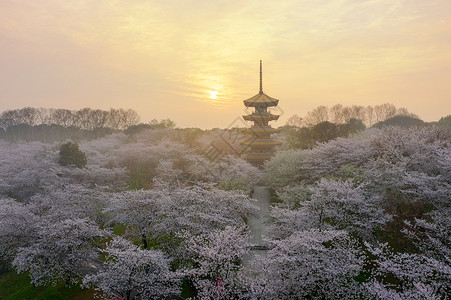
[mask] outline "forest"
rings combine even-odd
[[[75,291],[87,299],[164,299],[169,296],[194,299],[450,299],[451,288],[451,115],[427,124],[406,110],[388,104],[378,107],[319,107],[302,118],[295,114],[273,137],[283,143],[274,156],[259,169],[239,157],[246,149],[239,143],[245,136],[242,128],[202,130],[197,128],[178,128],[170,119],[140,123],[138,114],[132,110],[116,109],[105,111],[86,108],[79,111],[27,108],[0,113],[0,299],[50,299],[44,293],[53,287]],[[248,220],[260,214],[257,202],[252,196],[254,186],[267,185],[271,190],[271,208],[265,243],[269,246],[263,254],[252,249]],[[19,288],[7,290],[8,281],[24,275],[28,291],[39,291],[31,296],[21,293]],[[219,151],[214,157],[209,154],[212,146]],[[59,295],[51,299],[70,299]]]

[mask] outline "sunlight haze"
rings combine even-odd
[[[292,114],[302,115],[320,105],[375,105],[389,102],[417,114],[425,121],[435,121],[451,113],[451,0],[383,0],[361,1],[354,0],[266,1],[144,1],[140,0],[118,1],[66,1],[52,0],[30,1],[0,1],[0,111],[30,106],[37,107],[79,109],[85,107],[105,109],[114,108],[132,108],[140,114],[142,123],[157,119],[171,118],[179,127],[225,128],[238,116],[244,114],[243,100],[258,93],[259,77],[259,59],[263,60],[263,91],[272,97],[279,99],[282,116],[273,126],[282,126]]]

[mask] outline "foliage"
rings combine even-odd
[[[275,156],[265,163],[265,167],[267,174],[264,179],[266,183],[272,187],[281,187],[286,186],[295,181],[297,181],[297,176],[299,168],[303,164],[303,160],[305,156],[305,152],[303,152],[292,150],[288,150],[284,151],[280,151],[275,154]]]
[[[203,144],[211,142],[214,134],[190,130],[168,129],[150,129],[131,135],[117,133],[93,140],[80,142],[79,149],[87,155],[85,168],[69,168],[58,165],[58,146],[36,142],[0,143],[0,255],[2,266],[13,266],[39,286],[21,298],[38,298],[41,290],[53,289],[45,285],[55,285],[54,292],[67,282],[80,284],[80,280],[106,296],[156,298],[179,293],[182,288],[193,287],[191,296],[200,298],[257,299],[379,299],[445,299],[449,293],[450,259],[451,132],[445,127],[426,126],[413,129],[395,127],[375,128],[316,144],[311,149],[279,151],[266,165],[266,180],[279,200],[271,209],[271,221],[262,240],[269,248],[264,255],[253,255],[248,243],[247,221],[258,213],[256,202],[248,196],[262,173],[237,156],[224,155],[213,161],[205,154]],[[2,297],[13,298],[10,291]]]
[[[79,150],[78,145],[74,143],[70,142],[69,142],[62,144],[60,148],[60,156],[59,161],[60,165],[65,166],[75,166],[79,168],[82,168],[86,165],[87,161],[85,153]]]
[[[0,114],[0,126],[7,128],[14,125],[25,124],[30,126],[39,125],[59,125],[65,127],[77,127],[81,129],[90,130],[99,128],[124,129],[139,122],[139,116],[135,111],[130,109],[112,109],[105,111],[97,109],[83,108],[77,111],[64,109],[54,109],[25,107],[25,108],[5,111]]]
[[[155,119],[148,123],[142,123],[134,125],[131,126],[124,130],[124,133],[128,135],[133,135],[148,129],[160,129],[171,128],[175,128],[176,125],[175,122],[169,119],[165,119],[159,121]]]
[[[187,272],[195,286],[197,291],[197,296],[201,299],[213,299],[217,298],[232,299],[236,299],[242,297],[241,292],[244,284],[238,275],[242,272],[243,268],[241,262],[244,257],[249,251],[249,235],[244,227],[237,227],[227,226],[223,230],[219,229],[214,230],[207,233],[191,237],[188,243],[188,252],[194,263],[195,267]]]
[[[451,128],[451,115],[447,115],[449,116],[443,117],[437,122],[438,127],[439,126],[443,126],[444,127]]]
[[[96,239],[106,235],[97,226],[82,219],[78,219],[72,220],[69,219],[55,223],[42,225],[38,228],[37,237],[29,246],[20,248],[12,264],[17,268],[18,272],[29,272],[32,283],[36,285],[56,284],[64,280],[67,285],[76,284],[81,274],[90,268],[89,264],[97,257],[95,250]]]
[[[304,118],[295,115],[288,119],[287,125],[300,127],[303,126],[313,126],[325,121],[337,124],[343,124],[348,122],[352,119],[356,119],[362,121],[365,126],[370,127],[376,123],[384,121],[395,116],[407,116],[417,118],[416,114],[409,113],[406,108],[397,108],[392,104],[386,103],[381,105],[371,106],[359,106],[355,105],[351,106],[345,106],[338,104],[332,107],[320,106],[308,112]]]
[[[304,231],[298,231],[285,239],[271,241],[275,245],[268,253],[266,258],[261,258],[256,268],[263,277],[256,275],[257,280],[252,286],[258,298],[269,299],[319,298],[324,299],[358,299],[361,294],[353,277],[359,274],[363,266],[363,259],[357,243],[344,231],[311,229]]]
[[[0,247],[0,260],[4,263],[8,263],[16,256],[18,247],[24,247],[30,245],[37,237],[37,231],[38,229],[37,224],[38,218],[33,214],[29,210],[26,206],[11,199],[0,199]]]
[[[185,252],[184,244],[180,244],[180,236],[193,236],[227,226],[242,226],[249,217],[257,211],[253,201],[242,193],[235,191],[226,191],[199,186],[171,189],[163,186],[158,189],[134,191],[115,194],[106,212],[112,215],[115,222],[123,223],[128,225],[129,234],[142,237],[143,246],[146,246],[148,236],[152,237],[152,243],[156,244],[177,259],[183,259]]]
[[[409,127],[414,127],[423,125],[425,123],[420,119],[415,117],[403,115],[398,115],[400,116],[395,116],[384,121],[379,122],[373,125],[374,128],[381,128],[384,126],[396,126],[408,128]]]
[[[356,239],[353,247],[363,255],[364,260],[360,265],[360,271],[349,278],[345,286],[352,289],[345,292],[346,298],[417,299],[445,299],[450,292],[449,281],[451,277],[450,251],[451,209],[449,201],[451,193],[450,152],[451,132],[443,127],[424,127],[413,130],[396,127],[388,127],[381,130],[369,130],[348,138],[338,138],[309,150],[281,152],[266,164],[268,182],[273,182],[282,204],[272,209],[273,222],[270,227],[268,240],[276,245],[284,245],[277,248],[277,253],[296,248],[291,244],[313,230],[321,230],[313,236],[318,240],[322,232],[339,230]],[[333,294],[328,294],[327,290],[319,288],[320,294],[309,292],[303,297],[342,298],[339,285]],[[263,279],[270,283],[272,274],[279,274],[266,264],[268,271]],[[288,295],[275,294],[270,297],[288,298],[303,294],[300,290]],[[280,290],[288,291],[296,286],[286,278],[280,284],[288,284]],[[325,251],[320,261],[325,261],[333,252]],[[306,255],[297,254],[289,262],[297,261]],[[278,263],[288,258],[281,256],[274,260]],[[300,274],[299,286],[306,285]],[[344,266],[337,268],[343,272],[350,269]],[[286,177],[282,176],[284,170],[289,170]],[[290,274],[296,270],[289,270],[285,274]],[[344,272],[340,280],[347,278]],[[271,261],[270,257],[261,264]],[[319,264],[324,268],[327,264]]]
[[[6,142],[0,142],[0,175],[0,195],[26,201],[34,194],[48,190],[60,188],[64,180],[57,175],[60,169],[57,159],[58,153],[50,150],[39,142],[10,144]]]
[[[82,283],[86,286],[91,286],[110,297],[122,297],[128,300],[131,299],[132,293],[134,297],[141,297],[145,299],[154,299],[172,294],[176,294],[179,292],[177,287],[179,275],[169,270],[169,260],[162,252],[153,250],[143,250],[124,239],[116,236],[107,246],[104,252],[106,261],[102,268],[94,274],[85,276]]]
[[[321,122],[310,127],[301,127],[303,128],[293,127],[285,128],[286,138],[286,144],[284,147],[288,149],[308,149],[314,147],[318,143],[328,142],[338,137],[347,137],[352,134],[359,132],[365,129],[365,125],[360,120],[354,119],[350,119],[346,124],[336,124],[325,121]]]

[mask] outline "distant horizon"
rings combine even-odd
[[[241,121],[236,119],[242,116],[241,115],[237,116],[232,120],[230,121],[229,125],[222,127],[217,126],[208,128],[197,126],[185,126],[181,125],[177,122],[178,121],[168,117],[164,118],[154,118],[146,120],[143,119],[139,111],[134,111],[139,115],[140,119],[139,124],[145,124],[149,123],[154,120],[159,121],[169,119],[175,123],[177,128],[183,129],[184,128],[198,128],[204,130],[220,129],[224,129],[236,127],[245,128],[244,123],[245,122],[241,117]],[[87,108],[95,110],[96,109],[107,111],[111,109],[122,109],[126,110],[131,108],[124,107],[110,108],[105,109],[101,108],[87,107],[82,107],[77,109],[72,109],[61,107],[34,107],[34,108],[57,109],[82,110],[81,109]],[[287,122],[287,119],[291,117],[296,114],[288,115],[289,116],[285,115],[282,110],[282,116],[285,117],[283,123],[279,121],[271,121],[270,125],[275,128],[285,126]],[[442,118],[451,115],[449,113],[442,116],[435,120],[426,120],[416,113],[411,111],[406,108],[409,113],[413,114],[418,115],[419,119],[425,122],[437,122]],[[0,111],[0,114],[5,111],[9,110],[22,109],[27,107],[22,107],[18,108],[7,109]],[[305,115],[301,115],[297,114],[297,115],[301,117],[305,117]],[[249,127],[252,124],[248,122]],[[245,112],[243,109],[243,115]]]

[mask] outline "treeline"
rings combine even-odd
[[[26,108],[5,111],[0,114],[0,139],[8,140],[12,142],[21,141],[39,141],[51,143],[58,141],[63,141],[68,139],[77,140],[98,138],[117,131],[124,130],[139,123],[140,118],[136,111],[129,109],[115,109],[105,110],[86,108],[78,110],[56,109],[25,107]]]
[[[285,135],[285,143],[283,147],[286,149],[308,149],[313,147],[318,143],[328,142],[338,137],[346,137],[363,130],[366,128],[362,121],[356,119],[352,119],[344,124],[336,124],[326,121],[321,122],[313,126],[309,127],[285,126],[281,128],[281,132]]]
[[[138,113],[131,109],[111,109],[107,111],[98,109],[85,108],[78,110],[56,109],[26,107],[21,109],[8,110],[1,113],[0,118],[0,127],[6,130],[10,127],[23,124],[31,126],[44,125],[57,125],[65,127],[76,127],[82,130],[92,130],[100,128],[108,128],[114,130],[124,130],[130,126],[138,124],[140,120]]]
[[[0,140],[7,140],[11,142],[24,141],[38,141],[46,143],[61,142],[67,140],[73,140],[77,141],[94,139],[103,137],[116,132],[122,132],[121,130],[108,128],[95,128],[91,130],[81,129],[74,126],[66,127],[54,124],[50,125],[43,124],[32,126],[25,124],[18,124],[6,128],[6,130],[0,127]],[[130,126],[126,129],[122,131],[128,135],[132,135],[140,132],[146,129],[157,129],[174,128],[176,124],[171,119],[156,120],[154,119],[148,123],[142,123]],[[181,129],[189,139],[191,137],[188,131],[196,131],[193,133],[203,132],[199,129]]]
[[[306,127],[290,126],[287,125],[279,128],[286,138],[285,149],[308,149],[313,147],[318,143],[328,142],[329,141],[339,137],[349,137],[350,135],[366,129],[366,127],[361,120],[351,119],[349,121],[343,124],[337,124],[326,121],[321,122],[315,125]],[[398,115],[383,121],[379,122],[373,125],[371,128],[380,128],[392,126],[404,128],[430,126],[435,126],[451,128],[451,116],[442,117],[438,122],[425,122],[420,119],[410,116],[402,115]]]
[[[108,128],[97,128],[90,130],[85,130],[74,126],[66,127],[59,125],[47,125],[43,124],[39,125],[31,126],[27,124],[18,124],[6,128],[6,130],[0,127],[0,140],[6,140],[12,142],[24,141],[28,142],[33,141],[38,141],[47,143],[60,142],[70,139],[75,141],[96,139],[118,131]]]
[[[352,119],[361,120],[366,127],[370,127],[375,124],[400,115],[418,118],[418,116],[412,113],[409,113],[406,108],[398,108],[394,105],[389,103],[373,106],[361,106],[357,105],[349,106],[344,106],[340,104],[331,107],[323,106],[319,106],[313,110],[308,112],[303,118],[298,115],[294,115],[288,119],[286,125],[290,126],[305,127],[310,127],[323,122],[328,122],[336,124],[343,124],[347,123]]]

